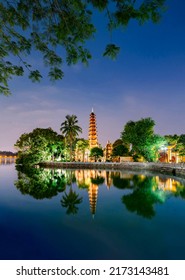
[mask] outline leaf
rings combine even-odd
[[[11,93],[8,87],[5,87],[0,85],[0,94],[2,94],[6,96],[12,95],[11,94]]]
[[[93,17],[99,9],[100,14],[107,22],[107,29],[111,34],[118,27],[125,27],[132,18],[141,23],[151,20],[157,23],[163,11],[165,0],[107,0],[62,0],[58,1],[38,0],[33,1],[29,0],[9,1],[0,1],[0,31],[1,35],[0,46],[0,62],[7,56],[12,64],[0,63],[0,71],[2,82],[6,87],[0,90],[7,92],[6,86],[8,81],[14,76],[23,76],[25,68],[29,71],[31,66],[25,62],[25,56],[30,55],[32,50],[42,57],[43,61],[48,68],[50,80],[55,80],[62,79],[64,74],[59,67],[64,59],[69,65],[81,62],[87,65],[91,56],[90,52],[85,47],[88,40],[92,38],[96,32]],[[115,59],[120,51],[119,47],[111,43],[106,48],[103,55]],[[42,76],[38,69],[30,72],[29,78],[33,81],[40,81]],[[60,50],[62,55],[58,56],[56,50]],[[14,55],[17,60],[17,65],[14,65],[15,61]],[[54,46],[53,50],[49,49]]]
[[[14,74],[15,75],[19,76],[23,76],[24,72],[23,67],[19,66],[21,67],[17,66],[13,66]]]
[[[104,10],[107,6],[108,2],[108,0],[92,0],[90,1],[89,1],[94,7],[99,9],[100,11]]]
[[[58,80],[63,78],[64,74],[62,70],[56,67],[53,68],[52,67],[48,75],[51,81],[53,81]]]
[[[44,61],[47,66],[54,66],[61,65],[62,61],[61,57],[57,55],[54,51],[50,50],[47,50],[44,56]]]
[[[29,79],[33,80],[31,81],[34,82],[39,82],[41,80],[42,76],[38,70],[33,70],[35,71],[31,71],[29,75]]]
[[[103,56],[107,56],[111,58],[111,59],[115,59],[117,56],[120,50],[120,47],[119,47],[114,44],[109,44],[106,46],[105,53],[104,51]]]

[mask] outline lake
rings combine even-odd
[[[80,260],[121,259],[135,260],[170,259],[185,259],[185,181],[179,178],[162,175],[155,175],[144,172],[140,173],[112,171],[82,170],[27,169],[15,168],[14,164],[0,164],[0,259],[21,259],[25,260],[46,259]]]

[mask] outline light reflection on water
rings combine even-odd
[[[16,157],[8,157],[0,156],[0,165],[5,165],[14,164],[16,159]]]
[[[85,190],[88,194],[90,210],[93,216],[96,212],[99,188],[103,185],[106,186],[107,190],[118,188],[117,189],[123,190],[120,202],[124,204],[129,211],[134,212],[147,218],[152,218],[155,214],[154,205],[158,203],[164,203],[169,197],[174,196],[184,198],[184,187],[181,182],[170,177],[138,174],[129,172],[126,173],[118,171],[96,170],[73,170],[51,169],[30,169],[23,172],[19,171],[18,176],[19,179],[15,182],[15,186],[24,194],[26,193],[38,199],[51,198],[59,193],[63,193],[61,203],[67,210],[67,214],[77,214],[78,210],[77,204],[81,204],[83,200],[80,196],[80,190]]]
[[[2,249],[0,255],[1,259],[97,259],[185,259],[185,244],[182,242],[185,230],[185,185],[183,179],[161,175],[144,174],[140,173],[98,170],[73,170],[51,169],[23,169],[18,167],[16,179],[14,166],[4,166],[0,165],[0,233]]]

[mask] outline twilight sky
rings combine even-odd
[[[38,127],[43,128],[51,127],[59,133],[61,124],[67,114],[76,114],[83,131],[81,137],[88,138],[88,131],[89,115],[93,106],[97,118],[98,140],[104,146],[108,139],[112,142],[119,138],[125,124],[130,120],[136,121],[141,118],[150,117],[156,122],[155,132],[162,135],[169,134],[185,134],[185,127],[184,123],[185,115],[185,0],[167,0],[168,9],[164,14],[159,24],[146,23],[143,27],[134,22],[130,23],[126,30],[113,32],[113,41],[121,47],[121,51],[115,62],[101,56],[105,46],[109,42],[109,34],[104,30],[104,26],[101,20],[102,16],[97,15],[95,21],[98,31],[94,40],[89,41],[88,45],[92,52],[93,58],[87,67],[80,64],[70,67],[64,66],[65,77],[60,81],[53,84],[46,79],[39,83],[32,83],[25,77],[16,78],[11,81],[12,96],[7,97],[0,95],[0,110],[1,114],[0,131],[0,150],[6,150],[15,151],[13,146],[21,134],[29,132]],[[33,55],[30,59],[31,64],[36,66],[43,70],[41,58]]]

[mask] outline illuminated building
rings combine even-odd
[[[185,162],[185,156],[180,156],[178,152],[173,149],[177,146],[175,145],[170,145],[166,147],[161,149],[159,152],[159,157],[160,155],[159,160],[161,162],[176,163]]]
[[[99,146],[98,142],[97,131],[96,119],[96,115],[94,113],[92,108],[92,111],[90,115],[89,124],[89,148],[91,149],[95,147],[98,147]]]
[[[111,158],[113,148],[111,143],[109,142],[111,141],[108,141],[104,150],[104,155],[105,161],[112,159]]]

